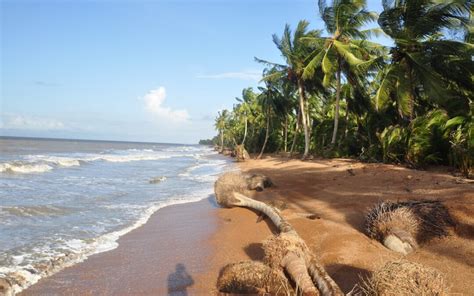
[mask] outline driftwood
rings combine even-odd
[[[294,282],[303,295],[343,295],[342,291],[319,264],[305,243],[290,224],[284,219],[276,208],[264,203],[245,196],[244,194],[248,189],[243,182],[231,183],[229,176],[223,175],[216,182],[215,187],[216,199],[219,205],[226,207],[245,207],[255,210],[264,214],[270,219],[277,229],[279,234],[266,240],[263,245],[265,256],[264,261],[271,267],[276,270],[285,271]]]

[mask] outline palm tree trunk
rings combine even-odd
[[[339,287],[324,269],[317,261],[313,255],[309,262],[308,271],[313,281],[316,285],[319,291],[322,296],[343,296],[344,294]]]
[[[309,151],[309,144],[310,138],[308,129],[308,125],[306,120],[307,118],[305,112],[305,100],[306,102],[303,83],[301,79],[298,79],[298,87],[300,100],[299,101],[300,108],[303,126],[305,138],[305,144],[304,153],[302,157],[303,160],[307,158]]]
[[[299,128],[300,114],[301,114],[299,109],[297,114],[296,121],[294,135],[292,145],[290,151],[290,158],[293,154],[293,152],[295,147],[297,136],[297,135]]]
[[[284,132],[284,151],[286,154],[287,150],[288,134],[288,117],[289,116],[285,115]]]
[[[294,253],[290,252],[282,260],[281,264],[293,280],[297,285],[300,290],[301,288],[302,295],[307,296],[319,296],[319,293],[314,284],[308,272],[305,260]]]
[[[346,105],[345,121],[345,127],[344,134],[342,138],[342,140],[345,140],[347,136],[348,132],[349,123],[348,120],[349,119],[348,115],[349,113],[348,108]],[[346,100],[346,104],[347,106],[347,102]]]
[[[288,273],[298,285],[304,295],[340,296],[344,295],[338,286],[317,261],[312,254],[306,253],[309,251],[307,247],[294,246],[282,260],[280,264]],[[274,207],[248,197],[237,192],[233,192],[233,196],[236,201],[232,203],[236,206],[245,207],[255,210],[264,214],[269,218],[278,230],[279,234],[284,234],[293,237],[295,241],[302,241],[304,243],[291,224],[286,221]],[[304,257],[311,257],[310,261],[307,263]],[[315,284],[319,292],[315,288]],[[300,251],[305,253],[298,253]]]
[[[310,136],[312,132],[312,126],[310,118],[310,115],[309,102],[310,101],[306,100],[306,106],[305,104],[306,112],[306,120],[308,127],[308,132]]]
[[[408,66],[409,84],[410,84],[409,107],[410,111],[409,118],[410,122],[413,120],[414,116],[414,95],[415,91],[413,85],[412,71],[411,67]]]
[[[269,134],[269,130],[270,118],[269,114],[267,114],[267,118],[266,129],[265,139],[260,153],[257,158],[258,159],[260,159],[262,156],[268,140]]]
[[[238,200],[237,206],[250,208],[258,211],[266,215],[273,223],[280,233],[285,233],[294,231],[293,227],[283,219],[281,215],[277,211],[276,209],[262,202],[258,201],[236,192],[233,192],[233,196]]]
[[[248,123],[247,116],[245,119],[245,124],[244,135],[241,145],[244,145],[247,135]]]
[[[222,153],[224,149],[224,134],[222,129],[220,132],[221,144],[220,153]]]
[[[338,69],[336,73],[337,77],[336,96],[335,110],[334,123],[334,128],[331,143],[331,144],[335,146],[338,127],[339,115],[339,109],[341,85],[341,73],[340,60],[339,58],[338,65]]]

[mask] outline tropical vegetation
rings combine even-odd
[[[325,29],[310,29],[309,21],[301,20],[294,31],[286,24],[282,36],[273,35],[273,40],[283,59],[283,64],[259,58],[255,60],[265,66],[259,88],[245,88],[231,110],[221,110],[214,123],[219,134],[213,142],[221,148],[243,144],[248,151],[261,155],[265,152],[280,152],[288,155],[297,154],[305,159],[313,155],[327,157],[350,157],[362,160],[405,164],[419,168],[432,164],[454,165],[467,176],[472,176],[474,159],[474,124],[472,115],[474,110],[474,58],[472,4],[469,0],[382,0],[383,11],[379,14],[367,10],[365,0],[318,0],[319,14],[325,25]],[[379,45],[373,38],[381,35],[391,39],[391,46]]]

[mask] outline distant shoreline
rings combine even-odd
[[[108,140],[85,139],[65,138],[59,138],[37,137],[32,137],[10,136],[1,136],[0,134],[0,141],[1,139],[12,140],[30,140],[53,141],[69,141],[74,142],[72,141],[87,142],[94,142],[113,143],[117,143],[140,144],[157,144],[174,145],[178,146],[181,145],[194,146],[198,146],[201,144],[192,143],[194,144],[178,143],[156,142],[152,142],[130,141]]]

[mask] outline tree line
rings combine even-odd
[[[222,148],[243,144],[247,150],[254,153],[277,152],[301,155],[303,160],[312,155],[327,157],[354,157],[364,161],[378,161],[407,164],[417,168],[432,164],[447,164],[457,167],[468,176],[473,173],[474,149],[473,99],[474,95],[474,59],[472,7],[472,0],[382,0],[383,11],[379,14],[367,10],[365,0],[319,0],[319,15],[325,23],[325,29],[310,29],[307,21],[301,20],[293,31],[287,24],[281,36],[273,34],[273,42],[281,53],[284,63],[280,64],[256,56],[255,61],[265,65],[259,88],[245,88],[231,110],[221,110],[214,121],[218,135],[212,140]],[[393,39],[393,46],[386,47],[370,39],[382,35]]]

